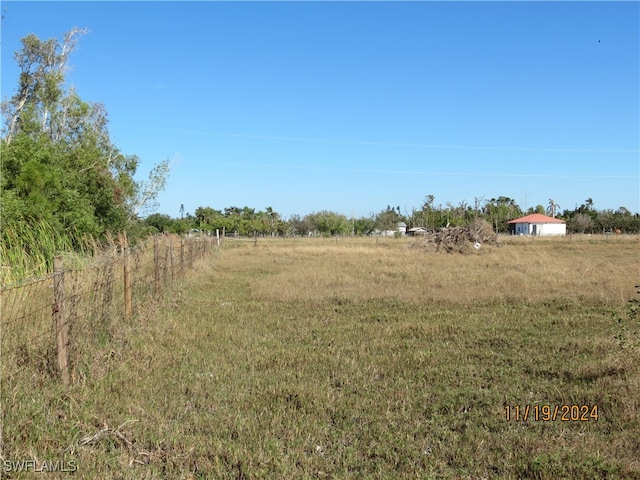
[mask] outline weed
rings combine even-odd
[[[615,337],[618,341],[621,348],[627,348],[636,349],[640,348],[640,285],[635,285],[637,296],[629,301],[623,314],[614,314],[618,327],[618,332]]]

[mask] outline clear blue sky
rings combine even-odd
[[[408,2],[404,3],[372,2],[260,2],[2,2],[2,98],[13,95],[18,80],[13,56],[23,37],[32,32],[42,39],[60,37],[74,26],[89,28],[70,60],[69,82],[85,101],[102,102],[109,112],[111,137],[123,152],[141,157],[140,180],[155,163],[167,158],[175,159],[158,211],[177,217],[181,203],[190,214],[199,206],[273,208],[286,217],[326,209],[360,217],[392,205],[408,210],[421,205],[426,194],[435,195],[436,205],[504,195],[515,199],[523,208],[543,204],[551,197],[563,208],[572,209],[590,196],[598,209],[625,207],[640,212],[640,6],[639,2]]]

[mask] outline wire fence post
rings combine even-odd
[[[122,237],[123,261],[124,283],[125,315],[129,318],[132,314],[132,293],[131,289],[130,266],[130,259],[128,243],[127,236],[125,231]]]
[[[61,256],[55,256],[54,261],[54,306],[53,310],[54,318],[54,328],[56,335],[58,368],[61,374],[63,385],[68,386],[70,382],[69,369],[68,346],[68,327],[65,310],[64,273],[63,261]]]

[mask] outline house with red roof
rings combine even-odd
[[[562,220],[544,215],[535,213],[508,222],[510,233],[517,235],[566,235],[566,222]]]

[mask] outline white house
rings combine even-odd
[[[426,235],[428,232],[425,228],[421,227],[415,227],[407,230],[406,235],[411,236]]]
[[[396,226],[397,226],[397,230],[381,230],[383,231],[378,230],[374,231],[375,236],[376,235],[385,236],[389,236],[393,237],[398,235],[402,235],[403,236],[407,234],[407,227],[406,223],[402,222],[398,222]]]
[[[566,222],[562,220],[535,213],[508,222],[510,233],[518,235],[566,235]]]

